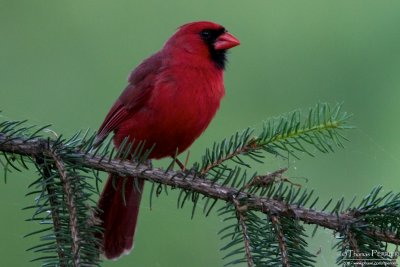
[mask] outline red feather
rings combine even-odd
[[[110,110],[98,131],[95,142],[95,145],[99,144],[108,134],[118,128],[127,116],[131,116],[145,105],[151,94],[155,79],[162,62],[160,53],[157,53],[146,60],[133,71],[128,80],[129,84]]]
[[[144,180],[138,180],[136,185],[132,178],[113,177],[110,175],[102,194],[98,204],[100,209],[107,211],[107,216],[102,217],[105,228],[103,235],[103,250],[106,257],[110,259],[114,259],[117,258],[123,254],[128,254],[133,246],[133,239],[138,216],[140,202],[144,184]],[[122,191],[125,190],[125,195],[122,197]]]
[[[162,49],[139,65],[132,73],[129,78],[129,84],[112,107],[99,129],[95,143],[100,143],[110,132],[114,131],[114,142],[117,148],[126,137],[137,144],[141,141],[145,141],[145,149],[155,146],[148,158],[161,158],[174,155],[187,149],[206,128],[214,116],[219,106],[224,93],[223,78],[223,65],[225,58],[225,50],[240,43],[220,25],[209,22],[195,22],[183,26],[170,38]],[[103,223],[104,230],[103,237],[103,248],[106,258],[115,258],[131,249],[138,215],[140,200],[143,188],[143,181],[139,180],[136,187],[133,177],[125,178],[115,177],[114,187],[110,176],[99,201],[100,217]],[[217,45],[225,49],[220,51],[213,49]],[[125,204],[122,197],[122,190],[125,190]],[[204,34],[207,30],[211,34]]]

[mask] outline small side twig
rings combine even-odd
[[[60,267],[65,267],[65,261],[63,261],[66,257],[63,246],[61,242],[62,238],[60,235],[61,229],[61,225],[59,212],[57,208],[59,205],[58,201],[56,197],[54,186],[51,182],[47,182],[45,186],[47,191],[49,201],[51,209],[51,215],[53,223],[54,231],[56,237],[57,253],[60,260]],[[39,171],[43,173],[43,177],[51,179],[52,175],[49,165],[45,164],[45,158],[44,153],[36,155],[36,162]]]
[[[290,267],[289,259],[288,254],[287,245],[286,243],[284,234],[282,230],[280,221],[278,216],[273,215],[269,217],[277,234],[277,237],[279,245],[280,254],[282,258],[282,266],[285,267]]]
[[[251,188],[252,187],[268,187],[271,183],[275,182],[277,178],[282,178],[283,173],[287,171],[287,168],[283,168],[268,174],[256,176],[243,187],[243,190],[247,190]],[[286,181],[288,179],[282,179]]]
[[[346,234],[347,234],[348,243],[352,251],[352,255],[354,255],[354,259],[358,260],[354,263],[361,264],[362,259],[359,247],[354,233],[349,229],[348,229]]]
[[[200,171],[201,175],[203,175],[205,174],[215,167],[218,166],[224,162],[234,158],[234,157],[239,156],[239,155],[244,153],[249,152],[257,148],[258,146],[254,139],[251,139],[248,143],[229,154],[224,157],[214,161],[209,164],[201,170]]]
[[[396,245],[395,249],[393,253],[392,260],[393,263],[396,264],[399,254],[398,246]]]
[[[80,267],[80,255],[79,251],[80,245],[79,247],[80,242],[78,224],[78,220],[77,211],[74,199],[73,190],[71,183],[71,178],[68,173],[62,160],[54,150],[50,150],[49,153],[55,162],[56,167],[63,185],[64,192],[66,197],[66,202],[68,206],[68,210],[70,215],[70,223],[69,223],[71,234],[72,241],[71,246],[71,250],[73,254],[73,260],[74,258],[73,267]]]
[[[245,213],[247,209],[245,206],[241,206],[238,200],[234,198],[232,200],[236,210],[236,212],[238,219],[242,232],[244,242],[246,258],[247,258],[247,263],[248,267],[252,267],[255,265],[254,264],[251,252],[250,240],[247,229],[247,226],[245,222],[246,218],[245,217]]]

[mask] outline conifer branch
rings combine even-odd
[[[314,108],[310,108],[307,117],[303,118],[300,111],[295,111],[290,113],[283,117],[270,120],[264,123],[262,132],[257,135],[253,135],[253,130],[249,128],[241,133],[237,133],[219,143],[214,143],[212,150],[207,150],[201,164],[200,173],[205,174],[216,169],[225,167],[227,162],[232,161],[243,166],[250,167],[243,161],[243,157],[247,157],[258,162],[262,162],[262,151],[283,157],[287,154],[299,159],[298,153],[304,153],[313,156],[309,148],[311,146],[323,153],[332,152],[335,146],[339,147],[343,147],[342,141],[347,140],[339,131],[350,128],[346,123],[351,116],[345,112],[341,112],[341,105],[337,105],[332,109],[326,104],[318,104]]]
[[[239,202],[234,197],[232,200],[234,204],[236,211],[236,212],[241,229],[243,237],[244,243],[245,251],[247,262],[248,267],[253,267],[254,264],[251,252],[250,240],[248,232],[246,223],[245,222],[246,218],[245,216],[247,208],[245,206],[241,206]]]
[[[199,172],[203,175],[207,173],[212,169],[218,166],[219,166],[226,161],[230,160],[240,155],[251,151],[257,148],[257,146],[255,142],[254,141],[256,140],[250,140],[250,142],[245,144],[241,147],[237,148],[234,152],[229,153],[223,157],[215,160],[216,161],[211,162],[207,165],[203,167],[203,169]]]
[[[62,242],[63,238],[61,235],[61,229],[62,229],[61,225],[60,216],[59,212],[57,208],[60,204],[56,198],[56,194],[53,183],[50,182],[45,185],[47,191],[51,209],[50,211],[53,223],[54,231],[56,238],[56,242],[57,246],[56,250],[59,258],[60,267],[66,267],[65,262],[67,257],[63,248],[63,244]],[[49,165],[45,164],[45,159],[43,155],[39,153],[33,157],[36,158],[36,162],[41,169],[43,176],[50,180],[54,179],[53,175],[51,172]],[[1,141],[1,134],[0,139]]]
[[[271,221],[274,229],[277,235],[278,242],[279,246],[280,253],[282,261],[282,267],[290,267],[288,255],[288,251],[284,234],[281,227],[280,221],[278,216],[273,215],[269,217]]]
[[[358,260],[356,261],[361,261],[362,259],[360,255],[360,251],[359,247],[357,243],[357,240],[354,235],[351,231],[347,230],[347,237],[349,245],[349,246],[352,250],[355,253],[352,253],[356,256],[354,258]]]
[[[335,247],[340,251],[349,249],[365,253],[372,249],[381,252],[387,251],[387,243],[400,245],[400,193],[382,193],[381,187],[375,188],[355,206],[354,199],[346,206],[343,198],[336,202],[331,199],[321,210],[315,208],[319,198],[301,185],[293,183],[283,176],[287,169],[283,168],[264,175],[255,173],[251,174],[249,161],[264,163],[264,154],[298,157],[305,154],[313,156],[312,151],[316,150],[326,153],[343,146],[342,141],[346,140],[340,131],[350,128],[346,122],[349,117],[338,105],[332,110],[325,103],[310,109],[305,120],[297,111],[282,117],[265,122],[261,133],[254,135],[251,129],[239,132],[206,150],[201,162],[195,163],[190,170],[186,170],[187,160],[182,164],[183,170],[174,172],[174,164],[179,162],[175,156],[167,170],[146,165],[151,150],[144,151],[144,142],[130,143],[128,139],[124,140],[119,149],[109,149],[111,142],[93,148],[94,134],[85,133],[82,137],[80,132],[66,140],[59,134],[56,139],[43,137],[43,127],[31,133],[34,128],[25,126],[24,122],[0,122],[0,150],[4,159],[0,161],[6,174],[14,169],[20,171],[29,167],[24,161],[31,160],[40,172],[39,178],[30,185],[33,191],[28,195],[36,195],[35,204],[29,207],[36,210],[30,220],[53,226],[35,232],[43,235],[42,240],[47,241],[28,250],[48,254],[39,258],[46,265],[69,266],[97,266],[99,262],[99,224],[90,205],[92,194],[98,194],[99,171],[114,174],[124,178],[133,177],[146,180],[152,183],[150,199],[163,193],[167,187],[180,190],[178,208],[192,201],[192,218],[195,213],[198,199],[206,199],[203,210],[206,217],[218,201],[227,203],[218,215],[233,223],[219,232],[224,234],[222,238],[232,239],[221,249],[228,251],[226,257],[237,257],[226,265],[247,262],[247,266],[314,266],[316,256],[307,251],[306,232],[302,224],[309,224],[330,229],[336,233],[339,241]],[[347,256],[338,256],[337,264],[341,264],[351,259]],[[87,181],[94,178],[96,182],[96,189]],[[383,261],[393,257],[381,256]]]
[[[236,199],[245,199],[247,208],[251,210],[256,210],[268,214],[275,214],[278,216],[296,219],[300,220],[307,224],[312,224],[320,226],[336,231],[341,231],[348,225],[363,227],[364,223],[359,221],[357,211],[334,214],[327,212],[310,209],[293,204],[289,205],[284,201],[263,197],[258,197],[238,190],[238,189],[225,186],[215,183],[211,181],[186,172],[170,171],[166,172],[162,169],[150,168],[146,165],[126,160],[111,160],[77,151],[68,153],[68,155],[61,155],[63,161],[81,165],[93,169],[110,173],[114,173],[124,177],[135,177],[181,189],[193,191],[197,192],[209,197],[226,201],[231,202],[232,196],[236,196]],[[8,141],[5,136],[0,134],[0,151],[29,156],[49,155],[47,146],[50,144],[47,140],[39,139],[28,140],[19,138],[14,138]],[[364,231],[366,235],[381,241],[400,245],[400,239],[395,232],[385,231],[377,228]]]
[[[71,245],[71,250],[73,258],[73,266],[76,267],[80,266],[80,255],[79,251],[80,245],[80,241],[78,225],[77,206],[76,208],[70,177],[63,161],[56,151],[52,149],[49,153],[54,161],[62,182],[63,187],[66,198],[67,205],[70,216],[69,221],[70,219],[69,225],[71,233],[72,240]]]

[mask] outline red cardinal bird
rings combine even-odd
[[[222,26],[211,22],[204,21],[185,24],[167,41],[162,49],[141,63],[131,74],[128,80],[129,84],[114,104],[99,129],[95,143],[99,144],[110,132],[114,132],[113,140],[116,147],[120,146],[123,140],[127,137],[136,144],[140,141],[145,141],[144,150],[156,145],[150,154],[148,159],[157,159],[165,157],[172,157],[188,148],[208,126],[220,105],[220,101],[224,95],[223,73],[226,61],[226,50],[239,45],[239,41]],[[133,241],[144,182],[140,180],[135,183],[134,178],[122,179],[110,174],[98,204],[99,214],[104,230],[103,237],[103,254],[110,259],[114,259],[132,250]],[[124,189],[125,199],[121,196]]]

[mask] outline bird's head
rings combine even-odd
[[[229,33],[227,31],[223,26],[212,22],[202,21],[198,22],[194,22],[182,25],[172,37],[166,42],[166,47],[174,49],[180,49],[187,53],[210,60],[220,69],[224,69],[226,61],[226,51],[240,44],[239,40]]]

